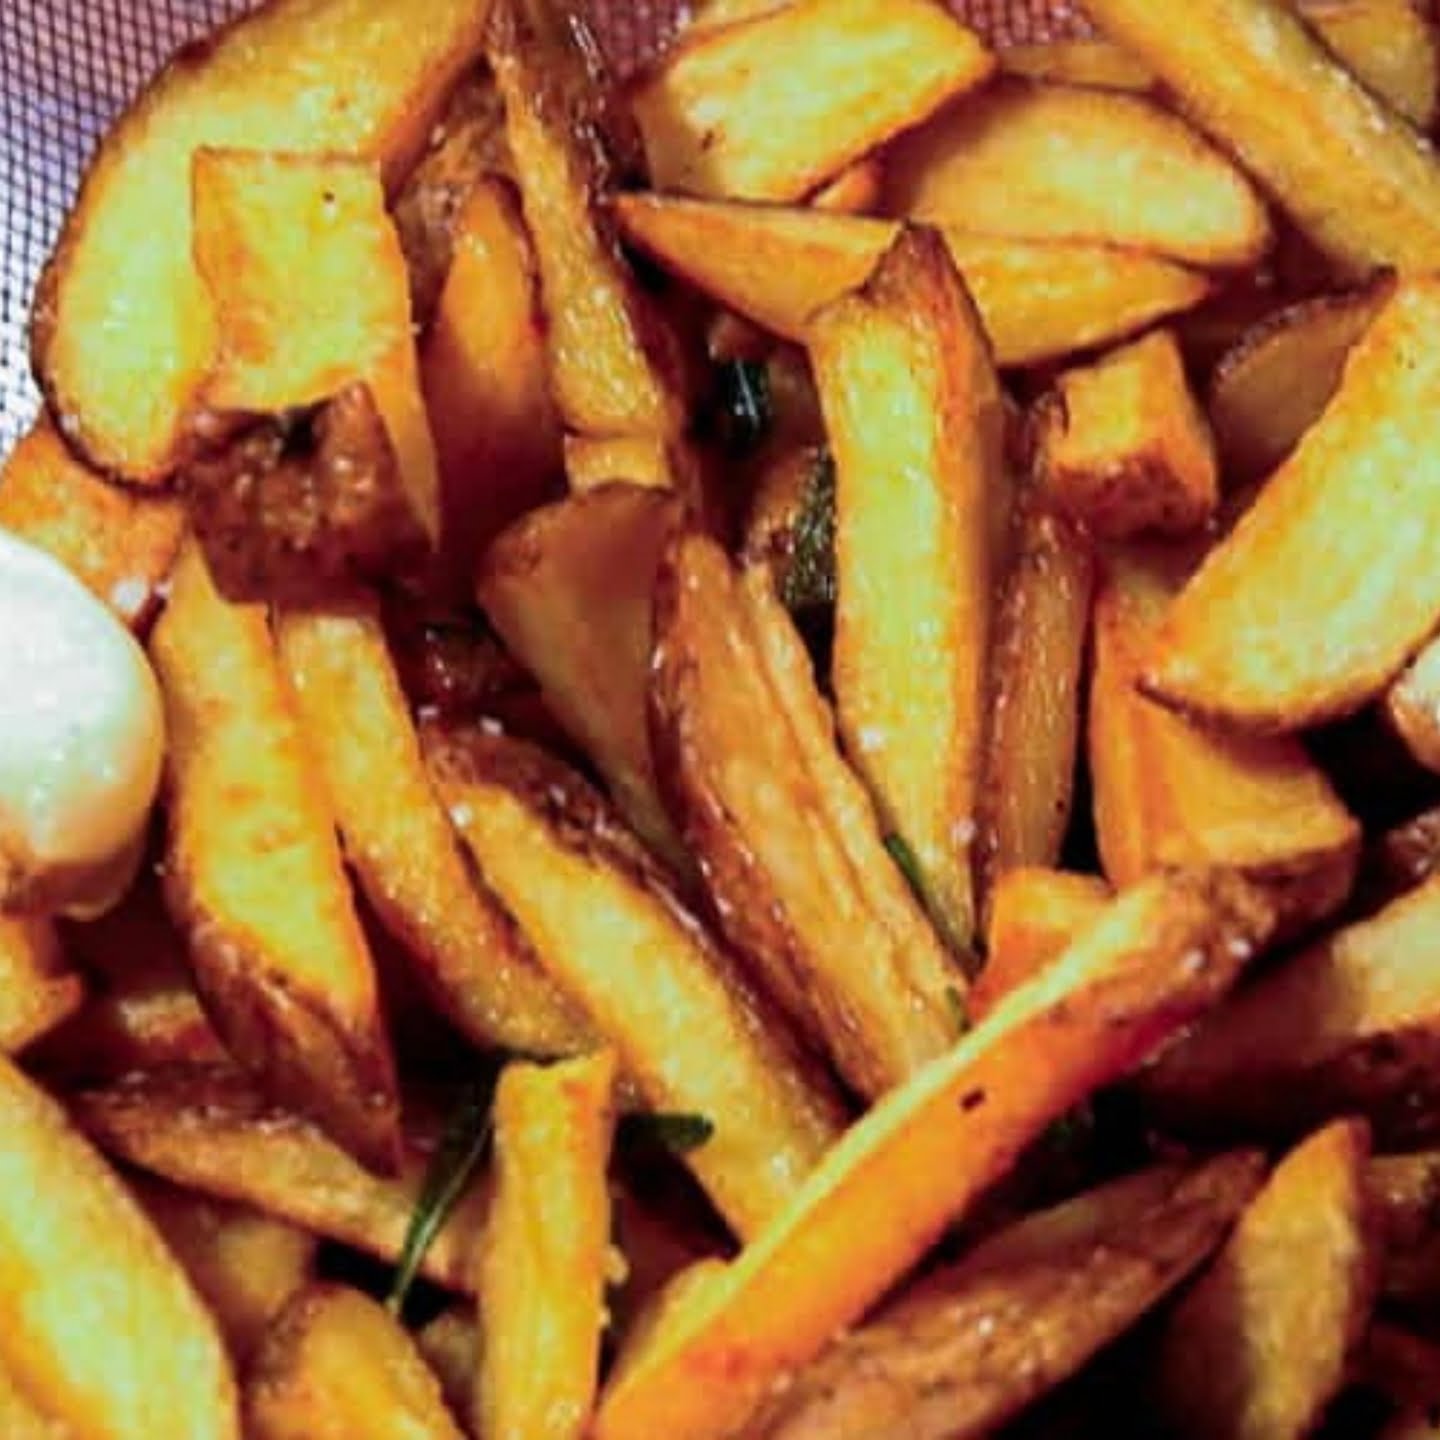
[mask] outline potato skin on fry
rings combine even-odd
[[[1039,1395],[1059,1384],[1199,1266],[1261,1183],[1264,1162],[1256,1153],[1236,1152],[1196,1166],[1164,1166],[1134,1175],[1022,1220],[983,1243],[959,1264],[927,1276],[862,1327],[839,1338],[791,1380],[745,1432],[751,1440],[869,1440],[878,1435],[904,1435],[907,1440],[967,1440],[991,1433]]]

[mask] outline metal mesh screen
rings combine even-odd
[[[182,41],[247,8],[249,0],[0,0],[0,454],[6,452],[33,416],[38,404],[26,356],[25,331],[34,283],[97,138],[111,118]],[[683,17],[683,0],[590,0],[597,27],[618,66],[627,68],[665,43]],[[955,0],[958,11],[1000,44],[1040,39],[1075,22],[1070,0]]]

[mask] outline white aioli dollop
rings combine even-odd
[[[112,906],[132,881],[143,846],[146,823],[158,789],[164,752],[163,708],[157,684],[144,653],[127,629],[55,559],[12,536],[0,531],[0,908],[23,908],[90,916]]]

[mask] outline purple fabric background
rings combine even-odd
[[[37,405],[23,339],[33,285],[93,146],[104,125],[181,41],[247,8],[247,0],[0,0],[0,454],[6,452],[34,415]],[[683,20],[685,0],[588,0],[599,30],[618,65],[626,67],[664,43]],[[1072,0],[955,0],[958,11],[1001,44],[1043,37],[1072,14]]]

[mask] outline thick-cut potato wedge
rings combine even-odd
[[[683,866],[686,858],[657,792],[646,722],[646,695],[653,643],[652,598],[662,550],[685,518],[673,494],[630,485],[614,483],[529,514],[497,540],[484,557],[476,582],[477,597],[511,653],[538,679],[549,708],[597,767],[622,813],[658,854]]]
[[[1293,8],[1279,0],[1200,0],[1187,6],[1184,25],[1175,24],[1172,12],[1147,0],[1089,0],[1088,13],[1104,32],[1149,65],[1193,120],[1236,154],[1246,168],[1276,196],[1313,242],[1341,266],[1363,272],[1386,264],[1405,272],[1426,272],[1440,264],[1440,167],[1426,142],[1404,119],[1355,80]]]
[[[825,211],[844,214],[865,214],[875,209],[880,200],[883,177],[883,170],[878,157],[868,156],[852,164],[811,195],[809,202],[812,207]]]
[[[983,885],[982,907],[989,908],[986,894],[1014,867],[1056,865],[1069,822],[1079,739],[1082,675],[1094,583],[1094,561],[1088,541],[1065,519],[1053,513],[1036,486],[1026,486],[1016,507],[1011,563],[996,615],[989,689],[989,733],[980,810],[979,855]]]
[[[1231,1135],[1289,1133],[1308,1123],[1351,1111],[1369,1116],[1384,1139],[1400,1143],[1435,1132],[1434,1107],[1440,1086],[1440,983],[1434,962],[1436,928],[1440,923],[1440,880],[1432,879],[1371,917],[1336,932],[1263,976],[1230,1000],[1145,1076],[1145,1092],[1156,1110],[1178,1125]]]
[[[1187,572],[1189,555],[1138,549],[1112,552],[1106,559],[1096,606],[1088,736],[1096,831],[1106,875],[1114,885],[1126,885],[1149,871],[1174,865],[1207,864],[1231,866],[1271,892],[1286,928],[1301,928],[1338,908],[1354,881],[1361,829],[1298,741],[1284,736],[1247,736],[1207,729],[1154,703],[1139,692],[1135,685],[1159,627]]]
[[[1021,1221],[979,1246],[959,1264],[927,1277],[862,1328],[836,1339],[769,1402],[745,1433],[754,1440],[864,1440],[903,1433],[907,1440],[967,1440],[992,1433],[1025,1406],[1081,1368],[1095,1352],[1133,1324],[1205,1259],[1261,1184],[1264,1166],[1259,1154],[1238,1152],[1192,1167],[1168,1165],[1128,1177]]]
[[[576,17],[547,15],[551,0],[498,0],[490,37],[490,57],[505,104],[507,134],[540,276],[551,387],[565,428],[590,437],[649,436],[670,446],[678,478],[684,479],[685,384],[677,342],[657,304],[639,289],[613,234],[613,223],[600,202],[611,186],[612,163],[598,111],[606,99],[576,44]]]
[[[557,981],[580,1001],[603,1036],[616,1046],[622,1068],[650,1108],[703,1115],[717,1127],[709,1141],[684,1159],[737,1234],[750,1235],[785,1206],[839,1131],[837,1111],[823,1082],[792,1052],[785,1034],[740,984],[729,960],[691,917],[656,864],[580,777],[533,747],[492,736],[431,730],[425,736],[432,776],[483,876],[518,922]]]
[[[714,542],[690,535],[674,541],[662,566],[656,600],[656,649],[651,688],[651,731],[659,776],[691,850],[698,856],[718,920],[770,993],[826,1050],[854,1089],[872,1098],[901,1083],[954,1040],[953,992],[965,986],[887,853],[869,797],[838,755],[830,712],[816,687],[809,658],[764,569],[753,566],[742,578]]]
[[[1002,565],[994,537],[1005,533],[1009,504],[1002,395],[979,319],[939,234],[905,226],[862,289],[822,311],[811,327],[809,351],[836,470],[836,570],[838,586],[833,674],[839,728],[848,755],[874,795],[881,823],[905,842],[917,861],[925,902],[950,943],[962,952],[974,941],[975,909],[971,867],[985,749],[987,676],[993,599]]]
[[[315,1236],[289,1223],[238,1205],[189,1192],[148,1177],[132,1175],[126,1182],[213,1314],[237,1366],[243,1367],[265,1332],[294,1294],[309,1282],[318,1241]]]
[[[478,556],[495,534],[555,491],[561,467],[560,421],[549,387],[534,254],[507,181],[488,176],[476,183],[456,221],[452,259],[421,354],[421,378],[439,465],[441,505],[441,552],[447,575],[462,592]]]
[[[1125,539],[1149,531],[1181,536],[1199,530],[1212,518],[1220,498],[1215,446],[1205,418],[1189,389],[1179,346],[1172,332],[1156,331],[1092,364],[1066,371],[1033,410],[1030,429],[1033,463],[1041,485],[1055,505],[1094,533],[1108,539]]]
[[[0,1434],[4,1434],[8,1440],[69,1440],[70,1432],[59,1425],[52,1416],[43,1413],[23,1391],[8,1370],[0,1366]]]
[[[816,311],[863,283],[896,234],[895,222],[800,208],[692,200],[679,197],[637,194],[617,196],[613,204],[627,239],[713,299],[782,337],[803,342]],[[946,227],[946,240],[980,314],[999,365],[1027,365],[1113,341],[1199,302],[1211,289],[1205,276],[1161,257],[1081,242],[1019,240],[978,234]]]
[[[357,596],[346,611],[281,613],[275,623],[277,649],[340,833],[345,855],[376,915],[412,956],[414,970],[440,1008],[476,1043],[537,1055],[564,1054],[583,1047],[590,1032],[579,1009],[555,988],[506,914],[471,877],[450,823],[431,785],[374,601]]]
[[[1225,480],[1234,486],[1261,479],[1282,463],[1321,415],[1338,389],[1348,354],[1373,321],[1389,292],[1388,281],[1365,289],[1303,301],[1270,316],[1246,332],[1220,359],[1208,383],[1206,406]]]
[[[42,416],[16,446],[0,470],[0,527],[53,555],[132,628],[143,628],[159,606],[160,592],[178,552],[185,529],[184,505],[171,496],[149,496],[110,485],[73,455],[48,419]]]
[[[462,1440],[461,1432],[443,1402],[438,1381],[420,1356],[411,1337],[385,1309],[359,1291],[332,1285],[315,1285],[295,1297],[268,1334],[246,1381],[244,1401],[246,1435],[251,1440]]]
[[[1221,993],[1268,928],[1269,916],[1252,890],[1230,877],[1189,874],[1155,878],[1120,897],[1102,920],[1041,975],[1013,993],[958,1045],[876,1106],[833,1148],[790,1206],[730,1264],[685,1287],[653,1329],[622,1356],[596,1418],[595,1440],[644,1440],[661,1432],[675,1440],[706,1440],[736,1433],[777,1380],[811,1360],[841,1329],[857,1320],[1011,1164],[1026,1144],[1059,1114],[1135,1065]]]
[[[1416,760],[1431,770],[1440,770],[1440,642],[1432,640],[1388,689],[1384,702],[1386,715]]]
[[[709,31],[761,16],[786,7],[793,0],[697,0],[683,32],[688,39]]]
[[[482,1342],[474,1306],[458,1301],[413,1334],[416,1347],[437,1378],[446,1403],[455,1417],[462,1420],[472,1414],[482,1352]]]
[[[398,1138],[398,1106],[393,1063],[380,1009],[373,964],[358,921],[324,792],[276,655],[263,607],[230,605],[217,594],[199,550],[192,543],[179,561],[167,611],[155,629],[150,648],[167,706],[169,825],[166,889],[171,911],[188,939],[195,978],[213,1022],[240,1063],[252,1069],[275,1096],[313,1115],[367,1164],[390,1166]]]
[[[1435,29],[1415,0],[1299,0],[1298,10],[1334,54],[1364,84],[1424,132],[1436,117],[1440,68]],[[1005,71],[1036,80],[1141,92],[1155,88],[1155,76],[1134,54],[1104,39],[1054,40],[1006,47],[998,53]]]
[[[238,1440],[235,1387],[228,1360],[212,1319],[140,1210],[108,1167],[71,1127],[58,1105],[0,1057],[0,1126],[6,1138],[0,1157],[0,1361],[24,1395],[68,1434],[112,1440],[155,1440],[159,1436],[184,1436],[199,1440]]]
[[[85,1000],[86,988],[83,978],[69,967],[53,924],[41,918],[0,916],[0,1052],[12,1056],[61,1026],[78,1012]]]
[[[1252,730],[1292,730],[1355,710],[1385,687],[1440,623],[1440,453],[1434,445],[1428,416],[1440,400],[1440,352],[1432,342],[1440,322],[1440,279],[1401,281],[1347,361],[1340,387],[1325,411],[1229,535],[1210,555],[1167,614],[1143,677],[1146,691],[1168,704]]]
[[[203,387],[204,404],[221,413],[280,413],[313,405],[354,385],[366,385],[384,427],[414,519],[433,542],[440,529],[440,500],[435,451],[420,385],[404,257],[386,208],[379,170],[374,164],[341,158],[269,154],[206,148],[193,161],[194,259],[214,308],[217,356]]]
[[[1362,1185],[1370,1138],[1364,1123],[1340,1120],[1309,1138],[1283,1160],[1245,1213],[1220,1255],[1168,1318],[1158,1348],[1156,1390],[1168,1434],[1202,1440],[1303,1440],[1346,1379],[1346,1367],[1368,1324],[1375,1286],[1375,1258]]]
[[[1265,207],[1245,177],[1188,126],[1145,98],[1082,88],[1011,80],[992,86],[903,137],[886,155],[885,213],[1000,235],[1094,241],[1167,255],[1181,261],[1212,267],[1253,265],[1269,245],[1270,227]]]
[[[589,1420],[597,1387],[611,1220],[607,1168],[614,1126],[615,1052],[604,1050],[547,1068],[524,1064],[510,1066],[501,1077],[495,1104],[495,1190],[488,1233],[480,1265],[480,1322],[484,1340],[473,1426],[477,1435],[523,1437],[527,1440],[579,1440]]]
[[[659,188],[721,198],[783,200],[798,199],[900,130],[924,120],[948,100],[980,84],[991,73],[995,61],[975,35],[930,0],[799,0],[774,11],[682,40],[632,91],[631,101],[643,138],[652,181]]]
[[[978,1022],[1006,995],[1057,959],[1085,928],[1099,919],[1113,895],[1108,885],[1097,877],[1041,868],[1015,868],[1000,873],[990,895],[986,931],[986,961],[968,999],[971,1022]]]
[[[577,493],[587,492],[616,481],[645,488],[664,490],[671,486],[672,472],[666,445],[657,437],[643,436],[597,437],[566,436],[563,447],[564,469],[570,489]]]
[[[247,1206],[393,1263],[399,1258],[425,1175],[435,1135],[414,1133],[407,1138],[398,1179],[377,1179],[302,1117],[273,1106],[234,1068],[178,1066],[166,1070],[136,1073],[101,1088],[78,1092],[68,1101],[78,1122],[102,1148],[119,1159],[190,1189]],[[479,1182],[462,1199],[423,1257],[422,1273],[439,1284],[458,1291],[474,1291],[475,1260],[489,1208],[488,1185]]]
[[[392,186],[419,152],[450,87],[479,49],[489,6],[470,0],[272,0],[252,14],[178,55],[108,135],[94,161],[38,292],[31,338],[36,369],[63,434],[97,467],[140,481],[159,481],[194,451],[199,392],[215,358],[217,323],[192,256],[191,161],[203,145],[355,157],[376,161]]]

